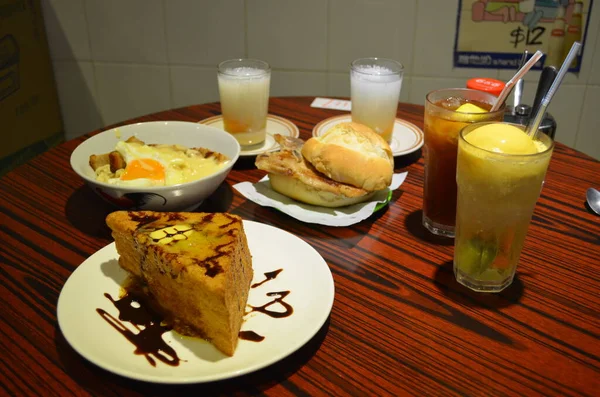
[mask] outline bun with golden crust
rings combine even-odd
[[[348,184],[369,191],[382,190],[391,184],[394,164],[393,156],[390,146],[383,138],[368,127],[354,122],[336,124],[321,136],[311,138],[302,146],[302,155],[309,162],[321,173],[338,182]]]
[[[281,146],[280,151],[260,154],[255,161],[257,168],[268,172],[271,186],[275,191],[299,201],[309,204],[326,207],[340,207],[358,203],[367,200],[372,197],[373,193],[357,187],[335,181],[318,172],[302,155],[301,151],[304,141],[298,139],[275,134],[275,139]]]

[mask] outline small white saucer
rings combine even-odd
[[[411,153],[416,151],[422,147],[424,142],[424,135],[422,130],[413,124],[397,118],[395,120],[392,139],[390,146],[394,157]],[[332,117],[321,121],[313,129],[312,136],[317,137],[323,134],[335,125],[344,122],[351,122],[351,115],[349,114]]]
[[[255,156],[264,153],[278,150],[280,146],[274,139],[274,135],[278,134],[295,138],[299,137],[299,129],[295,124],[285,118],[269,114],[267,117],[267,133],[265,141],[261,144],[245,149],[242,145],[240,156]],[[199,123],[221,129],[224,129],[222,114],[198,121]]]

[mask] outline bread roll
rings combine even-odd
[[[324,190],[322,184],[318,188],[303,182],[295,176],[291,176],[274,173],[269,173],[269,178],[272,189],[295,200],[313,205],[333,208],[346,206],[362,202],[371,198],[376,192],[367,192],[363,190],[359,193],[356,188],[345,186],[330,186]]]
[[[348,184],[369,191],[374,191],[383,189],[390,185],[392,178],[394,162],[390,146],[383,138],[368,127],[354,122],[336,124],[320,137],[312,137],[305,143],[302,149],[302,155],[319,171],[335,181]]]
[[[305,142],[299,138],[285,137],[275,133],[274,138],[280,146],[280,151],[264,153],[257,156],[255,163],[257,168],[268,172],[272,189],[295,200],[309,204],[326,207],[341,207],[362,202],[371,198],[374,193],[361,188],[335,181],[315,169],[300,152]]]

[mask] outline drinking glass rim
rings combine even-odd
[[[446,112],[453,113],[458,113],[468,115],[483,114],[479,112],[456,112],[456,110],[451,110],[437,104],[432,100],[430,98],[431,95],[442,92],[447,91],[472,92],[481,95],[485,95],[491,97],[491,99],[497,98],[492,94],[488,92],[467,88],[443,88],[431,91],[426,95],[426,102],[437,109],[441,109]],[[499,113],[504,112],[506,108],[506,104],[503,104],[498,110],[494,111],[487,111],[486,113],[493,115]],[[493,107],[494,102],[487,103]]]
[[[377,73],[378,76],[389,76],[402,74],[404,71],[404,65],[398,61],[389,58],[375,57],[365,57],[356,59],[350,63],[350,67],[353,72],[365,75],[373,75],[370,73],[366,73],[358,69],[356,64],[360,61],[371,61],[375,62],[379,61],[383,61],[391,63],[397,65],[398,69],[396,72],[390,69],[390,73]]]
[[[473,130],[488,124],[496,124],[500,123],[514,126],[525,131],[526,126],[519,124],[507,122],[485,121],[483,122],[472,123],[462,128],[459,133],[459,139],[468,146],[494,155],[500,158],[519,158],[517,157],[526,158],[531,158],[544,155],[545,154],[552,151],[555,145],[554,140],[544,134],[550,143],[545,150],[540,152],[527,154],[522,154],[500,153],[485,149],[475,145],[466,140],[465,136],[463,135],[466,130]],[[537,136],[540,136],[544,132],[539,132]]]
[[[234,62],[241,62],[243,61],[251,63],[255,63],[263,66],[263,69],[253,68],[259,71],[259,73],[244,75],[241,77],[257,77],[265,75],[270,73],[271,69],[270,64],[264,61],[258,59],[250,58],[236,58],[223,61],[218,64],[217,69],[218,73],[230,76],[235,76],[240,77],[240,75],[235,73],[228,72],[231,68],[223,69],[223,65],[227,63]],[[244,66],[237,66],[240,67],[246,67]],[[251,66],[245,66],[251,68]]]

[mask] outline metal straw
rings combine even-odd
[[[552,98],[558,89],[561,82],[574,59],[577,55],[581,46],[580,42],[574,42],[568,54],[562,64],[560,69],[557,74],[557,75],[547,93],[542,100],[537,112],[531,118],[526,130],[527,133],[534,141],[537,137],[537,132],[546,112],[546,110]]]
[[[507,98],[516,82],[524,76],[544,54],[538,49],[532,56],[528,62],[520,69],[517,72],[506,84],[505,87],[498,97],[497,100],[491,109],[490,112],[497,111],[502,106]]]

